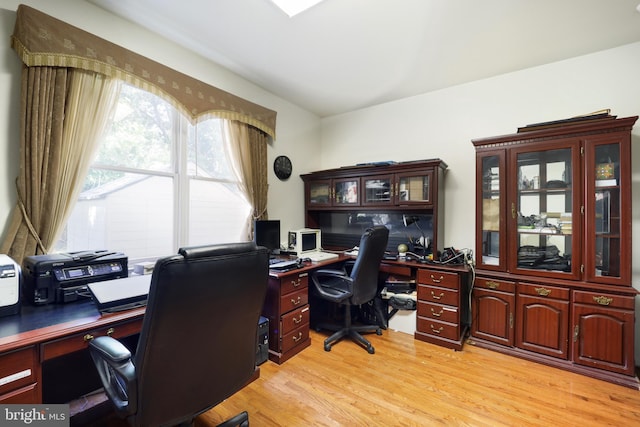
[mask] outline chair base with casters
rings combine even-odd
[[[327,330],[336,332],[324,340],[324,351],[331,351],[331,346],[343,338],[348,336],[354,341],[358,343],[366,349],[370,354],[374,354],[375,350],[371,343],[360,334],[367,332],[374,332],[378,335],[382,335],[382,331],[380,327],[376,325],[352,325],[351,305],[344,305],[345,311],[345,321],[343,325],[324,323],[320,323],[315,327],[316,331]]]

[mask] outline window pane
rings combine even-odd
[[[127,85],[123,85],[113,122],[107,131],[96,159],[96,164],[169,172],[172,164],[171,160],[172,144],[177,113],[172,106],[160,98],[148,92]]]
[[[188,161],[188,174],[191,176],[209,177],[227,180],[235,180],[223,143],[222,130],[222,119],[210,119],[199,123],[195,126],[189,126]]]
[[[226,184],[218,182],[191,179],[190,184],[189,229],[189,245],[236,242],[246,240],[245,227],[250,214],[250,209],[249,205],[240,194],[236,184]]]
[[[123,252],[131,259],[136,259],[168,255],[173,252],[174,228],[173,199],[173,178],[136,174],[124,174],[122,177],[82,193],[67,223],[66,235],[56,249],[60,251],[71,251],[89,249],[105,249]]]

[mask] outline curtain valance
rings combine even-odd
[[[210,115],[242,122],[257,128],[275,138],[276,112],[209,85],[80,29],[27,6],[21,4],[17,11],[17,17],[12,40],[12,46],[27,66],[45,66],[79,68],[122,80],[163,97],[194,120],[200,117]]]

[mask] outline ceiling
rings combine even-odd
[[[640,13],[636,9],[640,0],[327,0],[290,19],[269,0],[86,0],[138,24],[206,57],[272,93],[322,117],[329,116],[469,82],[640,41]]]

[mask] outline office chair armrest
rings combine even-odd
[[[323,269],[314,271],[310,274],[313,288],[321,297],[331,301],[340,303],[352,295],[353,283],[351,277],[347,275],[345,271],[341,270]]]
[[[89,343],[89,347],[90,353],[98,372],[106,393],[114,405],[117,412],[125,416],[135,413],[137,409],[137,384],[135,367],[131,359],[131,353],[123,344],[111,337],[105,336],[94,338]]]

